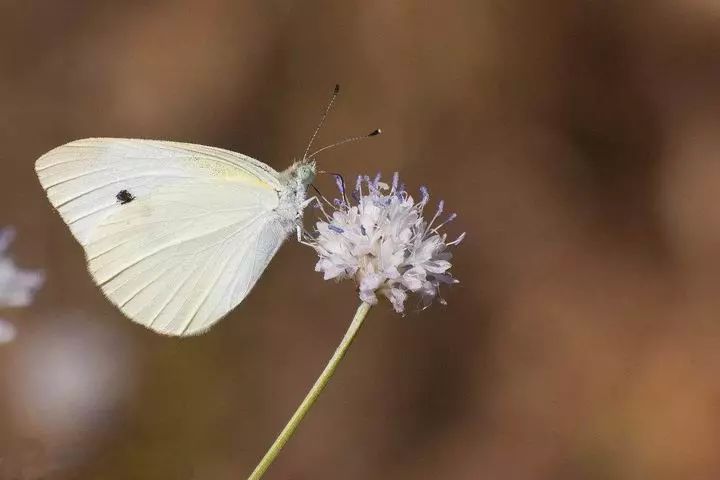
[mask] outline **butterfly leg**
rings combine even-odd
[[[302,224],[302,213],[298,213],[296,228],[297,241],[302,244],[307,246],[314,247],[312,244],[304,240],[306,238],[312,238],[309,232],[305,230]],[[310,205],[314,200],[320,204],[319,200],[315,195],[303,201],[300,205],[300,212],[303,212],[306,207]]]
[[[324,207],[320,199],[316,196],[313,196],[303,201],[300,205],[300,212],[303,212],[306,207],[310,205],[313,201],[317,202],[317,206],[327,218],[328,216],[327,212],[324,209]],[[298,214],[298,219],[302,218],[302,213]]]
[[[304,240],[306,238],[311,239],[312,237],[310,233],[305,230],[300,224],[296,225],[296,230],[297,238],[298,242],[302,244],[310,247],[315,248],[315,245],[309,242]]]
[[[316,201],[319,203],[320,203],[319,199],[315,196],[313,196],[303,201],[300,205],[300,209],[303,210],[308,206],[314,201]]]

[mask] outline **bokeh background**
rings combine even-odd
[[[456,252],[453,270],[462,283],[446,292],[449,305],[399,317],[385,304],[375,308],[335,378],[269,473],[267,479],[718,479],[720,473],[720,5],[710,0],[586,1],[478,0],[440,2],[388,1],[67,1],[0,1],[0,225],[15,225],[18,236],[10,251],[20,266],[46,270],[47,283],[30,308],[0,311],[17,332],[13,341],[0,345],[0,479],[238,479],[249,473],[310,386],[341,337],[358,302],[352,285],[325,282],[313,271],[314,253],[290,240],[244,303],[206,335],[182,340],[159,336],[124,319],[103,297],[86,274],[81,250],[46,200],[33,171],[33,160],[56,145],[87,136],[162,138],[220,146],[248,154],[281,169],[300,155],[335,82],[343,86],[338,103],[321,135],[319,145],[382,126],[385,135],[323,155],[321,166],[347,174],[400,171],[410,189],[424,184],[459,215],[450,233],[469,232]],[[330,193],[332,180],[320,177],[318,187]]]

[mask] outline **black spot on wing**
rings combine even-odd
[[[125,204],[129,203],[135,199],[135,198],[128,190],[124,189],[123,189],[116,195],[116,199],[118,200],[120,204]]]

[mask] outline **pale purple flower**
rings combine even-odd
[[[14,239],[15,235],[15,230],[10,227],[0,228],[0,308],[5,307],[24,307],[29,305],[32,301],[36,292],[44,282],[44,273],[40,270],[28,270],[18,268],[12,259],[6,255],[6,251]]]
[[[6,253],[15,236],[15,230],[11,227],[0,228],[0,308],[9,307],[24,307],[29,305],[32,301],[36,292],[44,282],[44,273],[40,270],[26,270],[18,268],[13,261]],[[0,317],[0,344],[11,342],[17,335],[16,327],[10,322]]]
[[[349,199],[342,179],[336,178],[342,198],[319,206],[324,218],[316,223],[316,233],[309,242],[319,255],[315,270],[323,273],[325,279],[353,279],[358,283],[360,299],[371,304],[377,304],[379,294],[388,298],[397,312],[404,312],[406,299],[412,294],[418,297],[422,306],[426,307],[437,297],[444,303],[438,292],[441,285],[459,283],[450,273],[452,254],[448,248],[461,242],[465,234],[448,243],[446,233],[440,233],[441,227],[455,218],[455,213],[440,221],[444,206],[442,200],[430,222],[422,216],[430,194],[424,186],[420,188],[420,201],[416,202],[399,183],[399,177],[396,172],[390,185],[381,182],[379,173],[374,179],[359,176]]]

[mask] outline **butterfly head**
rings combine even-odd
[[[299,187],[305,189],[314,181],[316,174],[316,161],[304,159],[293,164],[287,171],[290,178]]]

